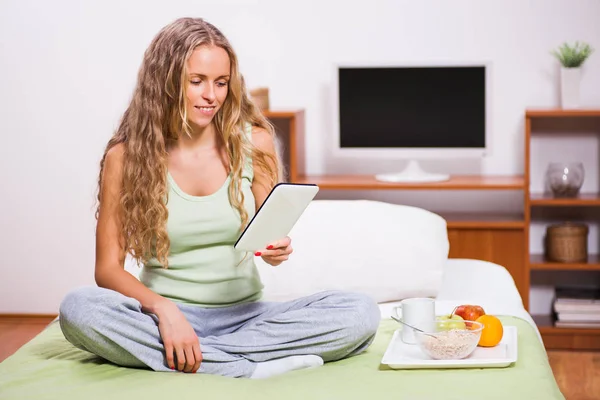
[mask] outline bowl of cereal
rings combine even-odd
[[[457,326],[456,321],[452,320],[436,320],[433,331],[419,331],[415,330],[414,334],[418,345],[422,352],[433,359],[438,360],[454,360],[463,359],[471,355],[478,345],[483,328],[483,324],[473,321],[462,321],[461,326]]]

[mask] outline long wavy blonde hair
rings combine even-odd
[[[98,181],[98,204],[96,219],[102,202],[101,195],[102,176],[107,152],[117,144],[124,143],[124,163],[119,215],[123,250],[128,253],[139,263],[144,263],[154,256],[167,269],[170,243],[166,227],[168,212],[166,205],[168,200],[167,177],[167,144],[192,131],[187,118],[186,103],[187,61],[196,48],[203,45],[218,46],[228,52],[231,69],[228,94],[222,107],[215,116],[213,123],[225,146],[232,178],[228,190],[230,202],[239,213],[241,220],[240,231],[248,223],[248,214],[244,207],[244,195],[241,189],[242,172],[248,156],[267,173],[263,180],[272,188],[281,178],[283,172],[279,158],[254,147],[244,132],[247,124],[263,128],[275,138],[274,128],[249,98],[239,69],[236,55],[227,39],[215,26],[199,18],[181,18],[164,27],[153,40],[145,53],[132,98],[113,137],[109,140],[100,164],[100,175]]]

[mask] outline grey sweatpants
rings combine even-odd
[[[372,343],[380,321],[380,312],[376,303],[366,295],[335,291],[328,291],[286,302],[255,302],[219,308],[205,308],[181,304],[177,304],[198,336],[203,359],[198,372],[233,377],[249,377],[256,367],[256,363],[293,355],[319,355],[325,362],[337,360],[361,353]],[[167,364],[156,315],[143,312],[139,301],[111,290],[95,287],[87,287],[74,290],[65,297],[60,307],[59,322],[64,335],[74,346],[93,353],[111,362],[126,367],[148,368],[158,371],[172,371]]]

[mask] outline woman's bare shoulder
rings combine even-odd
[[[118,143],[110,149],[108,151],[106,155],[106,160],[110,160],[114,162],[118,161],[122,162],[124,158],[125,152],[125,144],[123,143]]]
[[[104,171],[105,179],[117,178],[121,176],[122,173],[125,155],[125,146],[123,143],[119,143],[108,150],[105,157],[104,166]]]

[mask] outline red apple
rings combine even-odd
[[[477,305],[462,305],[455,308],[454,314],[461,316],[464,320],[469,321],[476,321],[480,316],[485,315],[485,313],[482,307]]]

